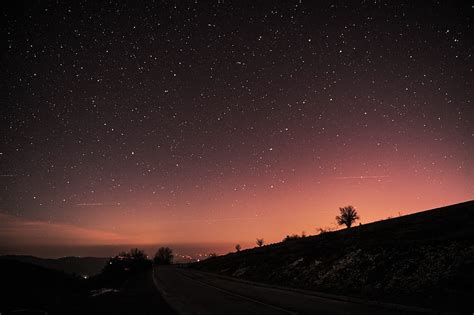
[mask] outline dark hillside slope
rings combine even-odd
[[[132,273],[127,271],[120,279],[111,279],[107,277],[96,276],[86,280],[81,277],[23,262],[16,260],[0,259],[0,275],[2,290],[2,294],[0,298],[0,314],[47,314],[53,315],[111,314],[117,315],[142,314],[175,314],[157,291],[152,278],[152,268]]]
[[[443,309],[459,309],[470,310],[470,300],[474,294],[474,200],[463,203],[355,227],[352,228],[270,245],[210,259],[193,265],[197,269],[263,282],[324,292]]]
[[[85,280],[59,271],[21,262],[14,260],[0,259],[0,276],[2,287],[2,296],[0,300],[0,313],[5,314],[22,309],[47,310],[53,314],[59,314],[64,313],[58,310],[74,296],[82,292]]]
[[[14,260],[44,267],[61,271],[71,274],[84,275],[91,276],[100,273],[109,258],[101,257],[66,257],[55,259],[40,258],[38,257],[22,255],[5,255],[0,257],[0,259]]]

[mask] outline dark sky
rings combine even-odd
[[[474,109],[472,103],[473,65],[473,7],[466,1],[373,1],[369,2],[271,1],[221,1],[141,2],[30,2],[2,7],[1,93],[0,222],[1,247],[17,248],[29,245],[102,244],[221,241],[226,242],[252,242],[258,236],[274,242],[286,234],[305,230],[311,235],[317,227],[332,226],[338,206],[354,204],[366,222],[474,198]]]

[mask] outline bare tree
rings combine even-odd
[[[350,228],[355,221],[360,219],[360,218],[356,210],[353,206],[345,206],[347,207],[343,207],[339,208],[340,214],[341,215],[336,216],[337,223],[340,225],[346,225],[347,228]]]
[[[154,264],[159,265],[168,265],[172,263],[174,256],[171,249],[168,247],[160,247],[154,257]]]
[[[239,244],[238,243],[235,247],[236,251],[239,252],[241,251],[241,245]]]
[[[128,254],[132,259],[139,260],[146,260],[147,258],[147,256],[144,251],[137,248],[133,248],[129,251],[131,252]]]
[[[263,239],[258,239],[256,240],[256,244],[260,247],[262,247],[264,244],[264,239],[262,238]]]

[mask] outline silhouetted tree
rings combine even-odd
[[[173,261],[174,256],[171,249],[168,247],[162,247],[160,248],[159,248],[154,257],[153,261],[155,265],[168,265],[172,263]]]
[[[258,239],[257,238],[256,243],[259,247],[262,247],[264,244],[264,239]]]
[[[127,253],[125,254],[128,254],[130,258],[137,260],[146,260],[147,258],[147,256],[144,251],[137,248],[132,248],[129,254]]]
[[[151,267],[151,261],[147,259],[147,256],[144,251],[137,248],[133,248],[128,252],[121,252],[116,256],[110,259],[109,260],[104,267],[102,274],[109,278],[114,278],[121,279],[125,277],[129,273],[135,273],[144,271]]]
[[[235,247],[236,251],[239,252],[241,251],[241,245],[239,244],[238,243]]]
[[[121,251],[123,252],[119,252],[119,254],[115,257],[118,257],[122,259],[126,259],[131,257],[131,254],[129,252]]]
[[[359,217],[356,210],[353,206],[345,206],[347,207],[343,207],[339,208],[340,214],[341,215],[336,216],[337,223],[340,225],[346,225],[347,228],[350,228],[355,221],[359,219]]]
[[[211,258],[216,258],[218,255],[217,254],[213,252],[214,253],[209,253],[208,257]]]

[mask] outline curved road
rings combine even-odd
[[[201,272],[195,270],[173,266],[162,266],[154,268],[154,283],[167,302],[180,314],[307,314],[407,314],[409,311],[401,311],[365,304],[342,301],[299,292],[250,283]]]

